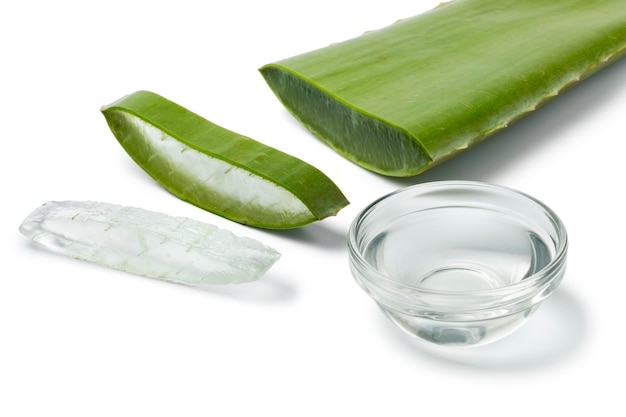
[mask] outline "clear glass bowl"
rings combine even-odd
[[[415,337],[441,345],[474,346],[495,341],[509,334],[522,325],[546,297],[557,288],[565,273],[567,246],[567,235],[563,224],[554,212],[536,199],[511,189],[477,182],[459,181],[442,181],[411,186],[378,199],[363,210],[355,219],[350,228],[348,241],[351,271],[357,282],[380,306],[386,315],[399,327]]]

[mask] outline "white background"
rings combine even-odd
[[[361,169],[334,153],[295,122],[273,95],[256,69],[264,64],[343,40],[435,7],[437,1],[319,1],[302,3],[275,0],[222,2],[203,6],[193,1],[126,1],[86,2],[56,1],[5,2],[0,8],[0,85],[2,212],[0,219],[2,273],[0,277],[0,416],[37,416],[366,415],[568,415],[623,415],[624,338],[625,273],[624,158],[626,154],[626,61],[618,62],[475,149],[418,177],[403,179],[385,178]],[[493,345],[464,352],[433,351],[411,341],[392,326],[350,277],[345,238],[351,220],[367,203],[402,186],[439,179],[481,180],[516,188],[543,200],[563,218],[571,238],[568,271],[561,287],[519,332]],[[308,161],[333,179],[352,203],[337,216],[297,230],[272,233],[235,224],[180,201],[163,190],[132,162],[110,133],[99,107],[141,88],[156,92],[217,123]],[[195,218],[262,241],[284,254],[278,263],[257,283],[200,290],[118,272],[41,251],[19,234],[18,225],[27,214],[45,201],[64,199],[105,201]]]

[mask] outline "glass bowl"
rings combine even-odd
[[[358,283],[379,305],[383,311],[397,326],[413,336],[439,345],[456,346],[475,346],[493,342],[515,331],[558,286],[565,272],[567,247],[567,235],[563,224],[554,212],[538,200],[512,189],[478,182],[460,181],[441,181],[410,186],[378,199],[359,213],[350,226],[348,242],[351,272]]]

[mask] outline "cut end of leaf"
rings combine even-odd
[[[430,165],[432,159],[416,139],[410,133],[388,122],[345,103],[341,99],[322,89],[313,82],[302,77],[277,64],[268,64],[259,70],[272,90],[290,113],[317,137],[343,156],[371,171],[391,176],[410,176],[422,171]]]

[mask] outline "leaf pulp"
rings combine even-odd
[[[236,236],[229,231],[212,225],[181,217],[174,217],[161,213],[138,208],[91,201],[50,201],[34,210],[20,225],[20,232],[50,250],[77,259],[139,275],[192,285],[242,283],[256,280],[266,272],[281,256],[276,250],[250,238]]]

